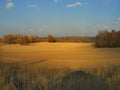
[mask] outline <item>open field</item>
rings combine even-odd
[[[94,44],[92,43],[47,43],[43,42],[45,43],[40,43],[28,45],[17,45],[19,44],[13,45],[1,45],[0,47],[1,55],[0,53],[1,60],[9,62],[13,62],[17,61],[25,63],[38,64],[45,66],[53,67],[55,66],[59,67],[63,66],[73,68],[88,68],[105,66],[112,65],[119,65],[120,63],[120,48],[96,48],[92,46]]]
[[[93,47],[93,43],[36,43],[38,44],[24,45],[17,45],[19,44],[13,45],[5,45],[0,44],[0,52],[1,50],[0,57],[1,61],[0,62],[0,89],[3,90],[120,90],[120,57],[119,52],[120,54],[120,48],[97,48]],[[15,63],[18,62],[20,63]]]

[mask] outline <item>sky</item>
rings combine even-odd
[[[0,0],[0,37],[1,37],[5,34],[10,34],[8,33],[17,34],[21,34],[38,35],[42,37],[51,34],[55,36],[95,36],[99,30],[106,30],[104,29],[110,30],[114,29],[116,30],[120,30],[120,0]]]

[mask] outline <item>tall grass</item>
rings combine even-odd
[[[74,71],[68,68],[56,68],[58,69],[52,68],[48,68],[42,67],[36,64],[28,64],[12,63],[6,63],[0,62],[0,90],[120,90],[120,66],[115,66],[107,68],[97,69],[93,69],[89,71],[85,70],[86,71],[77,70],[79,71]]]
[[[54,83],[56,79],[61,78],[65,75],[71,71],[69,69],[57,68],[59,69],[51,68],[52,69],[48,68],[40,67],[40,66],[35,64],[35,65],[22,64],[18,63],[6,63],[0,62],[0,90],[46,90],[48,88],[48,84],[49,82]]]
[[[99,77],[104,81],[107,83],[108,89],[109,90],[120,90],[120,65],[118,66],[113,66],[105,68],[95,69],[91,71],[90,72],[90,73],[95,75],[95,76]]]

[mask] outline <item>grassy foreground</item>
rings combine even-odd
[[[6,63],[0,62],[0,90],[120,90],[120,66],[113,66],[104,68],[87,70],[72,70],[68,68],[56,68],[58,69],[52,68],[48,68],[42,67],[36,64],[29,64],[11,63]]]

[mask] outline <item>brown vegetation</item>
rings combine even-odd
[[[6,34],[8,35],[4,35],[3,39],[2,37],[2,41],[3,43],[12,44],[25,44],[39,42],[40,40],[41,39],[37,36],[30,36],[19,34],[14,35],[16,34]]]
[[[55,38],[51,35],[48,35],[47,41],[50,42],[56,42]]]
[[[67,37],[56,37],[56,41],[59,42],[82,42],[91,43],[95,41],[95,37],[91,37],[83,36],[71,36]]]
[[[76,42],[79,43],[80,42],[91,43],[95,42],[95,37],[91,37],[83,36],[66,36],[64,37],[53,37],[56,42],[74,42],[72,43]],[[48,41],[48,37],[41,37],[40,40],[41,38],[41,42],[45,42]]]
[[[32,46],[10,45],[2,45],[0,46],[0,50],[2,54],[0,60],[6,62],[8,63],[6,63],[0,62],[0,89],[3,90],[120,90],[120,62],[120,58],[119,51],[120,53],[120,48],[104,48],[98,49],[92,46],[93,43],[41,43],[37,43]],[[37,37],[21,35],[16,36],[11,34],[12,35],[4,36],[3,40],[7,43],[18,43],[22,44],[38,42],[39,38]],[[109,40],[115,40],[116,35],[112,34],[114,36]],[[115,65],[114,67],[106,68],[105,67],[109,65]],[[104,46],[106,42],[106,41],[103,40],[106,38],[102,39]],[[117,45],[116,42],[112,42],[112,45]],[[90,69],[91,67],[94,68],[100,68],[98,69]],[[13,63],[19,61],[23,63]],[[53,35],[51,39],[54,39]],[[71,67],[66,69],[65,67]],[[118,34],[117,38],[120,35]]]
[[[32,35],[27,36],[29,35],[17,34],[7,34],[2,37],[4,38],[0,38],[0,43],[15,44],[19,44],[17,43],[22,44],[34,43],[39,42],[47,42],[45,41],[50,42],[85,42],[90,43],[93,42],[91,43],[95,42],[95,37],[91,37],[81,36],[76,36],[62,37],[55,37],[52,35],[48,35],[48,37],[40,37]]]
[[[33,65],[30,64],[26,65],[19,63],[4,63],[0,61],[0,90],[120,90],[120,66],[115,66],[98,69],[82,70],[76,70],[74,71],[68,68],[46,68],[35,64]]]
[[[120,47],[120,31],[117,31],[113,30],[110,32],[106,30],[107,31],[102,31],[98,32],[98,36],[97,34],[96,39],[95,46],[98,47]]]

